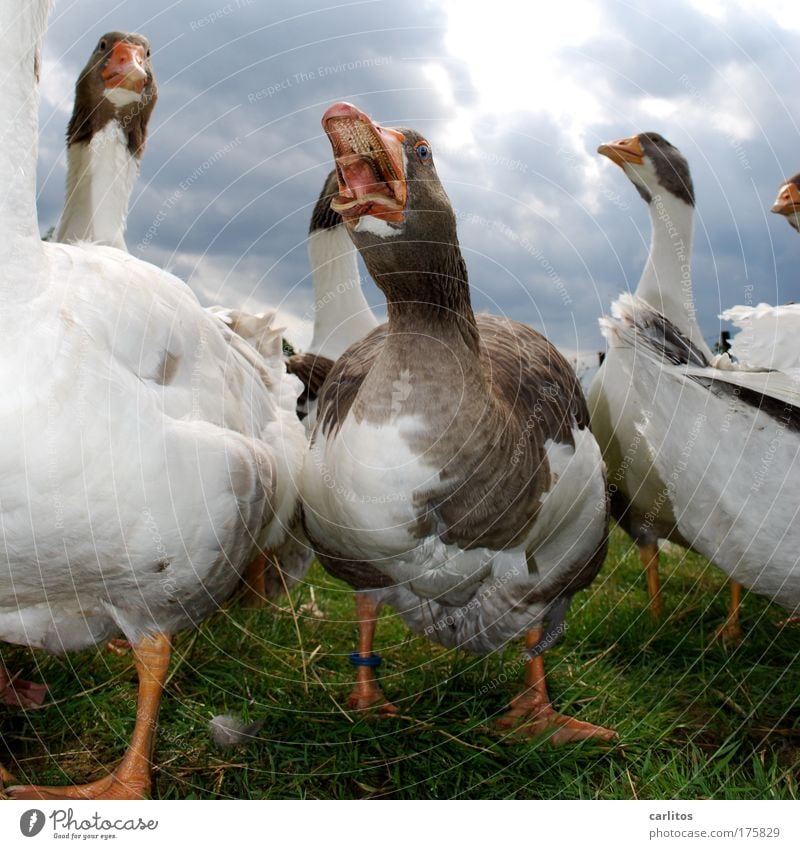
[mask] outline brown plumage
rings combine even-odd
[[[303,385],[303,391],[298,399],[298,415],[302,421],[307,414],[308,405],[316,401],[321,388],[332,368],[334,363],[331,359],[311,353],[302,353],[293,355],[287,358],[286,363],[287,372],[298,377]]]

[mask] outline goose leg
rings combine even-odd
[[[0,704],[27,709],[36,708],[42,704],[47,694],[48,690],[46,685],[27,681],[12,677],[0,659]]]
[[[351,655],[351,662],[356,668],[356,682],[347,702],[351,709],[365,711],[376,707],[379,717],[386,717],[397,713],[396,707],[387,701],[375,675],[375,670],[380,661],[379,657],[373,653],[373,645],[379,606],[369,593],[355,593],[359,638],[359,649]]]
[[[242,597],[242,606],[249,608],[260,608],[266,605],[266,572],[267,554],[259,553],[248,566],[243,575],[244,591]]]
[[[142,799],[148,796],[151,785],[151,763],[159,706],[171,656],[171,640],[168,635],[159,634],[152,637],[146,637],[132,647],[139,683],[137,711],[135,724],[130,743],[123,759],[113,772],[104,778],[86,785],[58,787],[50,787],[29,785],[9,787],[6,792],[9,797],[16,799]]]
[[[640,559],[645,571],[649,597],[649,610],[653,619],[660,620],[663,614],[663,607],[659,569],[659,551],[658,542],[646,543],[639,546]]]
[[[547,689],[543,659],[541,655],[526,660],[525,679],[525,689],[511,701],[510,710],[496,722],[501,729],[529,737],[550,733],[549,740],[553,745],[589,739],[608,741],[614,740],[618,736],[615,731],[559,714],[552,708]],[[530,649],[537,645],[541,636],[541,629],[536,628],[529,631],[526,636],[526,646]]]
[[[740,610],[742,594],[742,585],[735,581],[729,580],[730,596],[729,610],[725,620],[722,625],[717,628],[713,635],[713,639],[720,639],[726,642],[739,642],[743,637],[743,631],[741,627],[740,616]]]

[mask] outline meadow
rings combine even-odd
[[[545,655],[550,692],[557,709],[618,730],[619,742],[553,747],[544,739],[529,740],[498,732],[492,724],[521,685],[520,644],[486,658],[443,649],[411,633],[387,610],[378,625],[376,648],[383,655],[382,685],[400,714],[386,721],[353,715],[345,707],[354,673],[346,657],[356,638],[351,591],[316,567],[289,598],[263,610],[245,610],[234,600],[193,632],[180,633],[160,717],[154,775],[153,798],[429,799],[470,798],[562,799],[797,798],[800,767],[800,625],[783,625],[784,611],[746,594],[742,610],[746,639],[733,647],[710,638],[725,616],[728,598],[722,573],[695,554],[671,547],[662,555],[665,616],[658,624],[648,615],[646,589],[636,550],[625,535],[614,529],[608,559],[595,584],[575,597],[563,641]],[[56,658],[25,649],[2,647],[7,666],[24,677],[49,683],[50,695],[42,709],[25,713],[0,707],[0,761],[21,780],[53,784],[94,779],[121,757],[134,719],[136,678],[131,659],[98,650]],[[211,716],[230,711],[265,723],[255,738],[238,748],[221,751],[212,743],[207,726]]]

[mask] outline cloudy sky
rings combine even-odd
[[[39,195],[41,229],[55,223],[61,209],[65,171],[63,140],[77,75],[102,33],[113,29],[142,31],[151,40],[160,93],[128,228],[129,250],[188,279],[202,301],[246,308],[274,305],[303,320],[313,302],[305,244],[309,213],[331,164],[330,149],[318,122],[328,104],[349,99],[382,123],[411,126],[427,134],[457,215],[476,308],[509,314],[536,327],[564,348],[592,351],[604,346],[596,322],[618,291],[636,286],[646,255],[650,229],[645,205],[619,169],[595,153],[598,143],[643,130],[658,130],[681,149],[690,162],[697,192],[694,280],[700,323],[709,342],[719,336],[719,311],[733,304],[800,300],[800,237],[768,210],[782,178],[800,170],[800,6],[787,0],[690,0],[637,4],[611,0],[524,5],[510,0],[486,2],[361,0],[337,4],[274,0],[57,0],[45,46],[42,99]],[[381,311],[382,296],[369,281],[366,296]],[[300,345],[311,337],[302,321],[295,329]]]

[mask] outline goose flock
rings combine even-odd
[[[545,337],[519,321],[472,311],[468,267],[459,245],[455,214],[436,170],[433,144],[413,128],[382,126],[351,103],[333,103],[321,117],[333,164],[312,211],[308,244],[314,287],[314,333],[308,350],[286,357],[274,311],[251,315],[229,305],[204,308],[182,280],[127,253],[126,217],[158,94],[149,41],[135,32],[102,34],[78,79],[67,134],[67,199],[53,241],[40,239],[36,207],[39,54],[50,3],[1,1],[5,108],[0,119],[0,296],[3,300],[0,366],[11,389],[0,399],[0,517],[4,543],[0,563],[0,640],[56,654],[117,640],[130,647],[139,679],[133,731],[123,758],[97,782],[56,787],[21,785],[0,765],[4,794],[19,799],[143,798],[149,794],[157,717],[176,631],[198,625],[232,595],[244,577],[259,599],[273,582],[286,591],[316,558],[325,570],[352,587],[359,635],[350,708],[390,718],[397,710],[379,684],[376,627],[380,607],[388,606],[414,631],[439,644],[476,653],[496,652],[517,639],[525,645],[521,689],[497,724],[506,731],[559,743],[618,738],[585,710],[579,717],[558,713],[548,694],[543,655],[563,636],[573,597],[591,584],[605,562],[612,515],[639,547],[655,616],[660,616],[659,540],[670,540],[700,553],[731,580],[732,606],[721,635],[737,637],[741,588],[800,613],[800,409],[797,305],[732,307],[723,314],[740,328],[729,354],[714,354],[704,341],[695,315],[690,268],[695,196],[688,162],[664,137],[651,131],[604,144],[597,151],[622,169],[650,210],[653,238],[637,291],[620,295],[600,323],[609,351],[585,398],[573,368]],[[23,681],[0,662],[0,702],[15,708],[35,707],[48,697],[45,683]],[[800,231],[799,175],[782,182],[773,210]],[[361,289],[359,256],[387,302],[388,320],[379,324]]]

